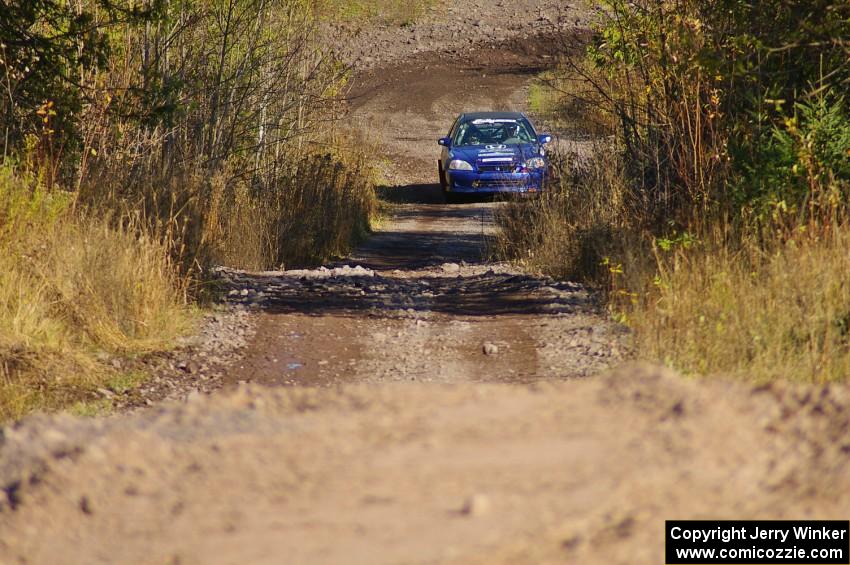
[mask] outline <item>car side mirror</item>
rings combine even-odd
[[[451,141],[449,137],[445,137],[437,140],[437,142],[440,146],[449,147],[451,146]]]
[[[539,143],[544,145],[550,143],[552,140],[552,136],[549,134],[542,134],[537,137],[539,138],[538,139]]]

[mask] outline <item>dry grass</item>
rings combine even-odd
[[[38,105],[26,96],[10,98],[2,109],[8,123],[23,124],[5,140],[4,152],[20,162],[0,164],[0,418],[15,417],[34,408],[52,409],[81,402],[83,413],[92,405],[92,390],[116,376],[100,359],[166,349],[190,323],[190,301],[206,298],[208,268],[216,264],[257,269],[311,265],[345,254],[368,233],[377,208],[373,174],[357,141],[349,141],[337,130],[349,73],[325,48],[316,9],[325,5],[332,17],[377,18],[400,24],[409,23],[433,3],[429,0],[363,1],[287,0],[274,4],[251,2],[191,4],[182,9],[111,20],[92,2],[57,11],[56,23],[45,24],[51,51],[65,44],[65,20],[93,17],[93,33],[105,41],[102,53],[77,54],[81,88],[44,78],[36,87]],[[3,69],[27,69],[30,47],[3,61]],[[43,171],[41,181],[22,171]],[[10,93],[19,86],[10,79]]]
[[[636,218],[638,211],[629,209],[634,202],[624,175],[622,162],[610,148],[600,144],[589,159],[580,159],[575,155],[550,156],[558,175],[548,188],[537,200],[509,202],[497,212],[497,222],[500,228],[495,240],[495,251],[500,257],[513,260],[527,269],[557,277],[581,279],[592,282],[604,282],[607,271],[602,265],[605,258],[611,254],[613,249],[622,249],[622,242],[633,225],[630,220]]]
[[[105,355],[132,355],[171,347],[176,337],[190,329],[193,316],[187,306],[184,282],[178,277],[163,243],[142,236],[132,226],[116,227],[116,223],[73,212],[69,195],[58,191],[46,191],[33,179],[15,174],[9,166],[0,168],[0,307],[0,419],[16,418],[33,409],[55,409],[77,401],[115,376],[114,371],[98,360]]]
[[[536,201],[508,203],[498,214],[497,252],[533,271],[589,281],[607,294],[610,314],[633,329],[640,355],[694,375],[722,375],[759,381],[781,378],[817,382],[846,380],[850,374],[850,261],[850,231],[842,227],[824,237],[772,238],[755,240],[719,231],[709,239],[701,241],[682,233],[656,239],[635,229],[640,223],[638,194],[631,192],[621,165],[610,150],[598,152],[583,165],[569,167],[553,191]]]
[[[183,273],[196,279],[203,279],[205,270],[212,265],[225,265],[236,268],[261,269],[315,265],[346,253],[369,233],[377,208],[374,170],[362,150],[339,138],[322,151],[307,151],[295,156],[267,180],[244,175],[246,165],[239,159],[230,160],[218,171],[210,174],[199,168],[162,178],[154,171],[143,174],[141,182],[128,178],[120,162],[116,162],[98,176],[102,181],[93,187],[83,187],[80,198],[91,207],[137,218],[146,229],[160,235]]]
[[[154,174],[135,184],[125,177],[119,162],[103,174],[99,186],[83,186],[78,194],[44,189],[36,179],[6,166],[0,169],[0,321],[0,420],[19,417],[33,410],[51,410],[69,407],[79,413],[104,412],[94,391],[121,377],[102,358],[129,356],[171,348],[177,337],[190,329],[193,316],[189,301],[199,295],[206,267],[215,264],[257,269],[314,264],[346,253],[367,234],[377,209],[373,173],[362,154],[340,142],[328,153],[308,153],[269,184],[251,184],[234,165],[208,179],[199,173],[176,176],[160,182]]]
[[[769,252],[754,243],[744,243],[732,250],[728,244],[696,245],[687,250],[679,246],[667,252],[658,249],[657,268],[651,273],[637,273],[637,277],[654,282],[634,295],[634,303],[623,305],[644,354],[688,373],[705,375],[726,374],[761,381],[778,378],[817,382],[846,380],[850,374],[850,282],[846,279],[850,268],[850,256],[847,252],[850,235],[845,229],[825,239],[807,239],[768,246]]]
[[[210,187],[209,208],[200,212],[207,217],[204,239],[211,247],[210,254],[213,262],[239,268],[255,269],[284,268],[319,264],[331,258],[344,256],[370,232],[372,220],[378,210],[373,172],[362,153],[338,148],[333,153],[313,154],[305,157],[294,171],[273,187],[260,191],[253,190],[240,180],[227,180],[223,174],[215,178]]]

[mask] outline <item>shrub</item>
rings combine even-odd
[[[732,185],[732,195],[740,207],[761,225],[773,223],[792,230],[798,225],[835,224],[846,216],[846,204],[850,195],[850,125],[843,98],[820,97],[814,101],[796,103],[794,114],[785,118],[783,123],[774,127],[772,136],[764,141],[748,162],[743,155],[738,161],[742,174],[740,181]]]

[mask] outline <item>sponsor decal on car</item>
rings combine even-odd
[[[495,157],[512,159],[515,154],[514,150],[508,148],[507,145],[499,144],[494,144],[490,145],[486,145],[483,151],[478,153],[479,158]]]
[[[517,119],[492,119],[488,118],[486,119],[476,119],[471,122],[476,125],[486,124],[503,123],[517,123]]]

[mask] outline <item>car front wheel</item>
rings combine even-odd
[[[444,195],[447,191],[447,180],[443,169],[442,162],[438,160],[438,172],[439,182]]]

